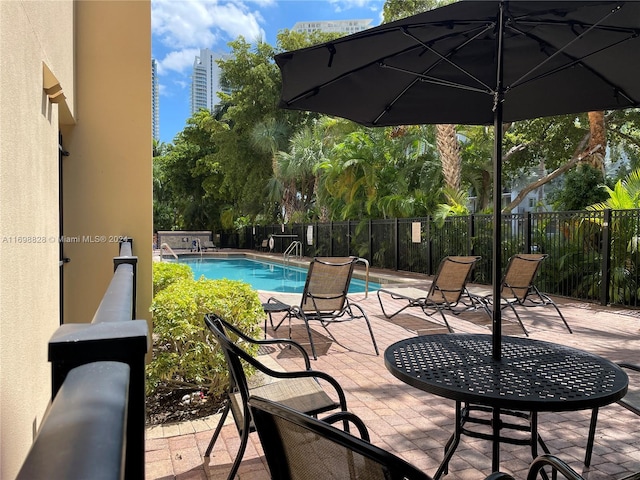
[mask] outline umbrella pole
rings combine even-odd
[[[502,246],[501,223],[502,170],[503,110],[504,91],[503,86],[503,43],[504,21],[504,2],[501,2],[499,8],[498,28],[496,40],[496,90],[494,100],[494,138],[493,161],[493,175],[494,187],[493,198],[494,202],[493,209],[493,239],[494,237],[492,272],[493,302],[492,331],[493,350],[493,358],[497,361],[501,359],[501,300],[500,295]]]

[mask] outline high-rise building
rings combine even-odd
[[[216,60],[229,58],[229,54],[217,54],[208,49],[201,49],[199,56],[196,56],[193,67],[191,94],[191,115],[203,107],[212,111],[220,102],[217,92],[222,91],[229,94],[229,90],[221,84],[221,72]]]
[[[157,65],[157,61],[153,57],[151,61],[152,75],[152,130],[153,140],[159,141],[160,137],[159,126],[159,89],[158,82]]]
[[[365,30],[371,27],[372,19],[358,19],[354,20],[340,20],[318,21],[312,21],[298,22],[293,26],[292,30],[296,32],[305,33],[309,33],[315,31],[319,31],[333,33],[341,33],[350,34]]]

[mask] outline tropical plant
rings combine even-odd
[[[152,268],[152,272],[153,292],[154,296],[159,292],[170,285],[180,280],[189,279],[193,279],[194,275],[192,269],[186,264],[171,262],[154,262]]]
[[[154,322],[154,356],[146,370],[147,381],[146,385],[148,394],[152,394],[159,388],[196,390],[207,391],[210,396],[217,397],[221,395],[228,384],[226,365],[222,352],[214,343],[209,341],[203,321],[204,315],[208,313],[215,313],[235,325],[242,331],[251,336],[257,336],[264,313],[257,292],[246,283],[229,280],[183,279],[170,284],[155,295],[151,306]],[[256,353],[255,348],[247,347],[252,353]]]

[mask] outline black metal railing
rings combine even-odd
[[[147,320],[135,320],[137,257],[132,255],[133,240],[120,241],[119,256],[114,258],[114,275],[91,323],[83,324],[64,324],[55,332],[49,342],[49,360],[52,365],[52,401],[40,427],[38,434],[18,475],[17,480],[58,478],[73,479],[144,479],[145,429],[145,356],[150,345]]]
[[[540,288],[547,293],[589,301],[636,307],[640,306],[640,210],[606,210],[600,211],[546,212],[502,215],[502,259],[505,267],[509,257],[516,253],[533,252],[546,252],[549,256],[543,264],[537,281]],[[288,247],[291,235],[303,243],[303,255],[308,257],[355,255],[368,260],[372,268],[381,268],[433,275],[442,259],[448,255],[480,255],[482,259],[474,270],[474,283],[490,284],[493,252],[492,215],[475,215],[451,217],[441,227],[430,217],[403,219],[352,221],[322,223],[252,226],[239,233],[237,243],[240,248],[258,248],[263,239],[275,236],[273,251],[282,253]]]

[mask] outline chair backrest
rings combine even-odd
[[[542,261],[547,257],[547,254],[516,254],[510,258],[502,281],[501,294],[505,297],[514,297],[521,301],[525,299],[529,293]]]
[[[260,438],[272,478],[278,480],[336,479],[343,480],[361,478],[387,480],[429,480],[430,477],[398,457],[367,442],[334,427],[324,422],[271,401],[253,396],[249,400],[249,404],[256,429]]]
[[[318,312],[334,312],[341,311],[345,304],[350,283],[357,257],[316,257],[310,264],[304,288],[300,307],[302,311],[311,313]]]
[[[244,406],[244,411],[239,410],[239,406],[235,402],[231,402],[231,406],[236,422],[240,422],[248,412],[247,402],[249,397],[249,388],[247,378],[241,360],[243,360],[254,366],[260,362],[254,358],[234,343],[228,335],[228,329],[224,321],[214,314],[207,314],[205,317],[205,324],[215,337],[215,340],[222,350],[227,364],[229,376],[229,390],[230,394],[239,392]]]
[[[464,292],[474,266],[481,257],[477,256],[448,256],[443,259],[440,264],[429,291],[427,299],[439,304],[446,303],[454,305],[457,303]]]

